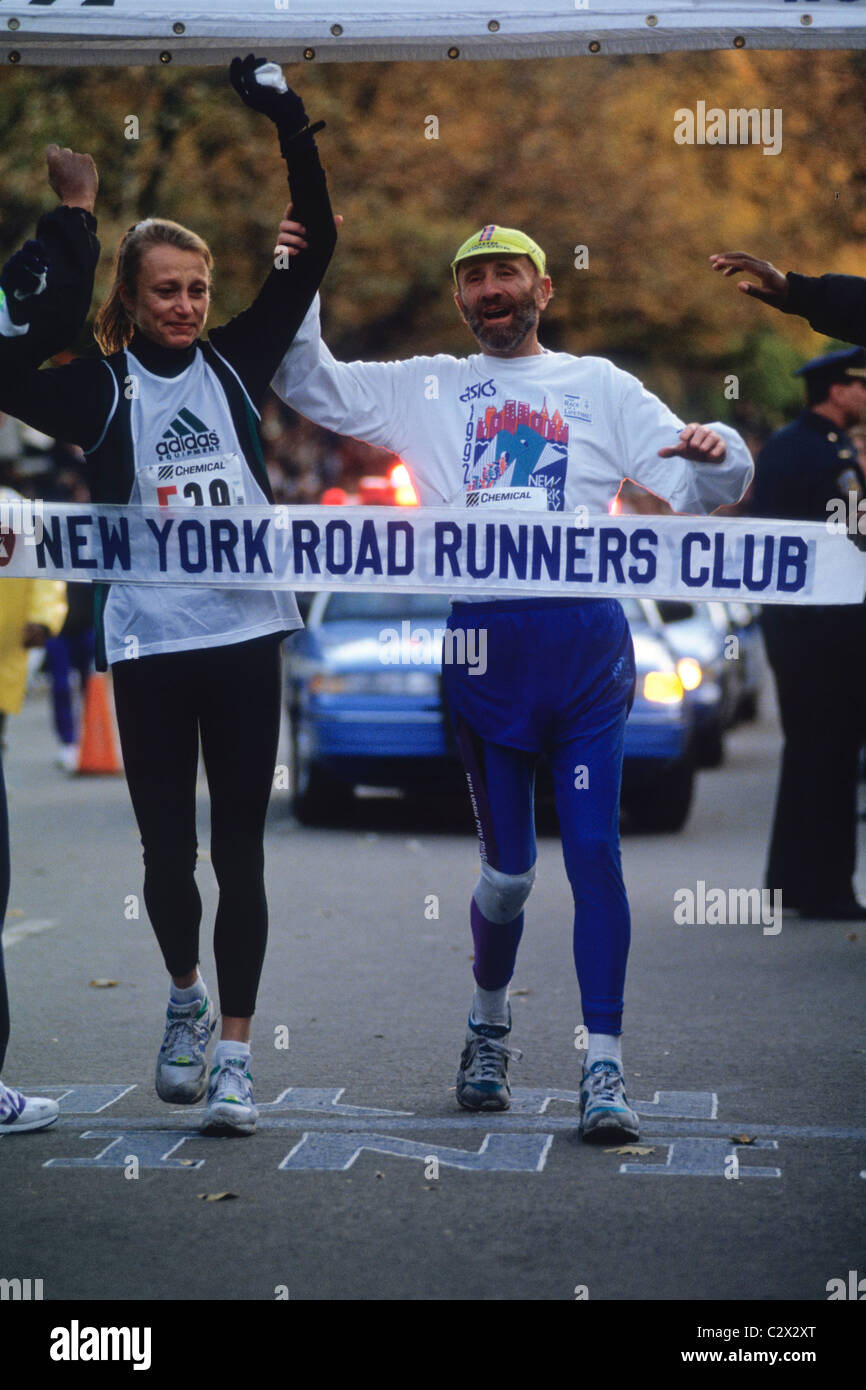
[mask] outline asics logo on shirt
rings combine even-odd
[[[489,379],[481,383],[472,383],[460,394],[459,399],[462,403],[481,397],[488,397],[495,396],[497,388],[494,379]]]
[[[220,448],[220,438],[218,433],[211,429],[190,410],[184,406],[177,414],[157,445],[156,452],[159,458],[178,457],[189,457]]]

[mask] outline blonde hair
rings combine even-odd
[[[102,353],[109,355],[126,347],[132,339],[135,326],[121,299],[122,288],[130,296],[135,297],[139,272],[144,255],[152,246],[164,244],[173,246],[180,250],[193,252],[202,257],[210,275],[213,265],[212,253],[203,239],[185,227],[168,219],[148,218],[132,226],[123,237],[115,255],[112,281],[108,296],[97,313],[94,325],[94,335]]]

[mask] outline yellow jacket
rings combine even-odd
[[[28,653],[23,644],[23,631],[28,623],[43,624],[52,635],[57,635],[63,626],[67,612],[66,585],[60,581],[0,577],[0,711],[13,714],[20,712],[27,681]],[[4,488],[3,496],[11,495]]]

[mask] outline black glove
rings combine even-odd
[[[8,260],[0,273],[0,287],[5,293],[8,315],[14,325],[22,325],[29,321],[29,301],[43,292],[47,286],[49,263],[40,244],[30,239]]]
[[[302,99],[282,82],[283,90],[258,80],[257,73],[266,67],[275,78],[277,70],[275,64],[269,64],[267,60],[249,54],[245,59],[234,58],[230,66],[229,75],[232,84],[245,104],[269,117],[277,125],[281,142],[307,127],[308,119]]]

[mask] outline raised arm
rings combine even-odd
[[[278,66],[250,56],[232,61],[231,80],[244,103],[268,116],[276,125],[281,151],[287,164],[292,201],[306,229],[306,246],[297,256],[283,258],[270,273],[252,306],[210,334],[213,346],[232,363],[255,402],[263,398],[274,373],[294,337],[321,282],[337,241],[325,176],[316,151],[314,133],[321,126],[310,126],[301,98],[287,87]]]
[[[60,200],[60,206],[40,218],[36,236],[10,258],[0,273],[0,366],[4,371],[36,365],[70,345],[86,320],[92,296],[94,274],[100,251],[93,212],[98,183],[97,169],[91,157],[52,145],[46,151],[49,182]]]
[[[276,394],[293,408],[322,427],[357,438],[375,446],[402,453],[408,440],[407,413],[416,397],[420,370],[433,359],[414,358],[404,362],[340,362],[335,359],[321,338],[319,300],[317,295],[292,344],[279,366],[271,384]]]
[[[91,156],[52,146],[46,152],[49,180],[62,204],[39,219],[37,236],[11,257],[0,272],[3,299],[0,305],[0,409],[51,436],[88,448],[96,442],[114,394],[110,373],[95,360],[79,361],[66,367],[38,370],[39,363],[70,345],[80,331],[89,310],[99,250],[93,208],[98,185],[96,168]]]
[[[710,257],[713,269],[729,277],[739,272],[754,276],[757,281],[740,280],[737,286],[739,291],[786,313],[806,318],[815,331],[862,346],[866,344],[866,278],[828,273],[819,277],[810,277],[791,272],[784,274],[770,263],[743,252],[717,253]]]

